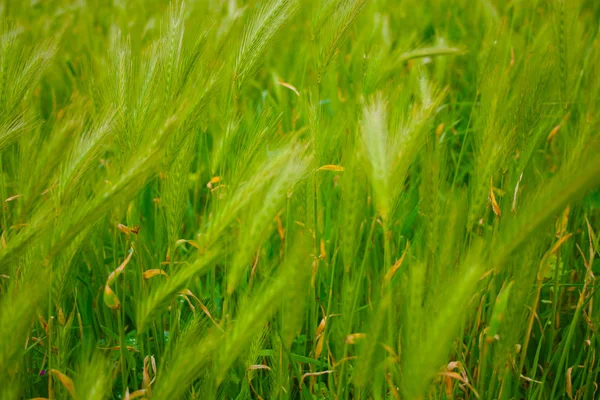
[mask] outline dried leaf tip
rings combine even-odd
[[[500,217],[501,215],[501,210],[497,202],[494,192],[493,182],[493,178],[494,177],[490,178],[490,187],[489,198],[492,205],[493,211],[496,216]]]

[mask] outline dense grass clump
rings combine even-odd
[[[600,397],[600,281],[600,73],[600,2],[593,0],[59,0],[0,0],[0,201],[0,399],[106,399],[594,399]]]

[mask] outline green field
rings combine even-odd
[[[77,0],[0,0],[0,399],[292,399],[435,399],[600,399],[600,145],[600,2],[596,0]]]

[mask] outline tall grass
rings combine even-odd
[[[511,1],[357,0],[0,1],[0,225],[0,399],[214,399],[593,399],[598,397],[600,304],[597,289],[600,219],[600,41],[600,3],[587,0]]]

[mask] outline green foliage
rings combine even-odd
[[[92,399],[301,399],[592,399],[597,397],[600,312],[597,282],[600,243],[600,41],[600,3],[588,0],[511,1],[499,0],[235,0],[0,1],[0,384],[1,399],[57,398]]]

